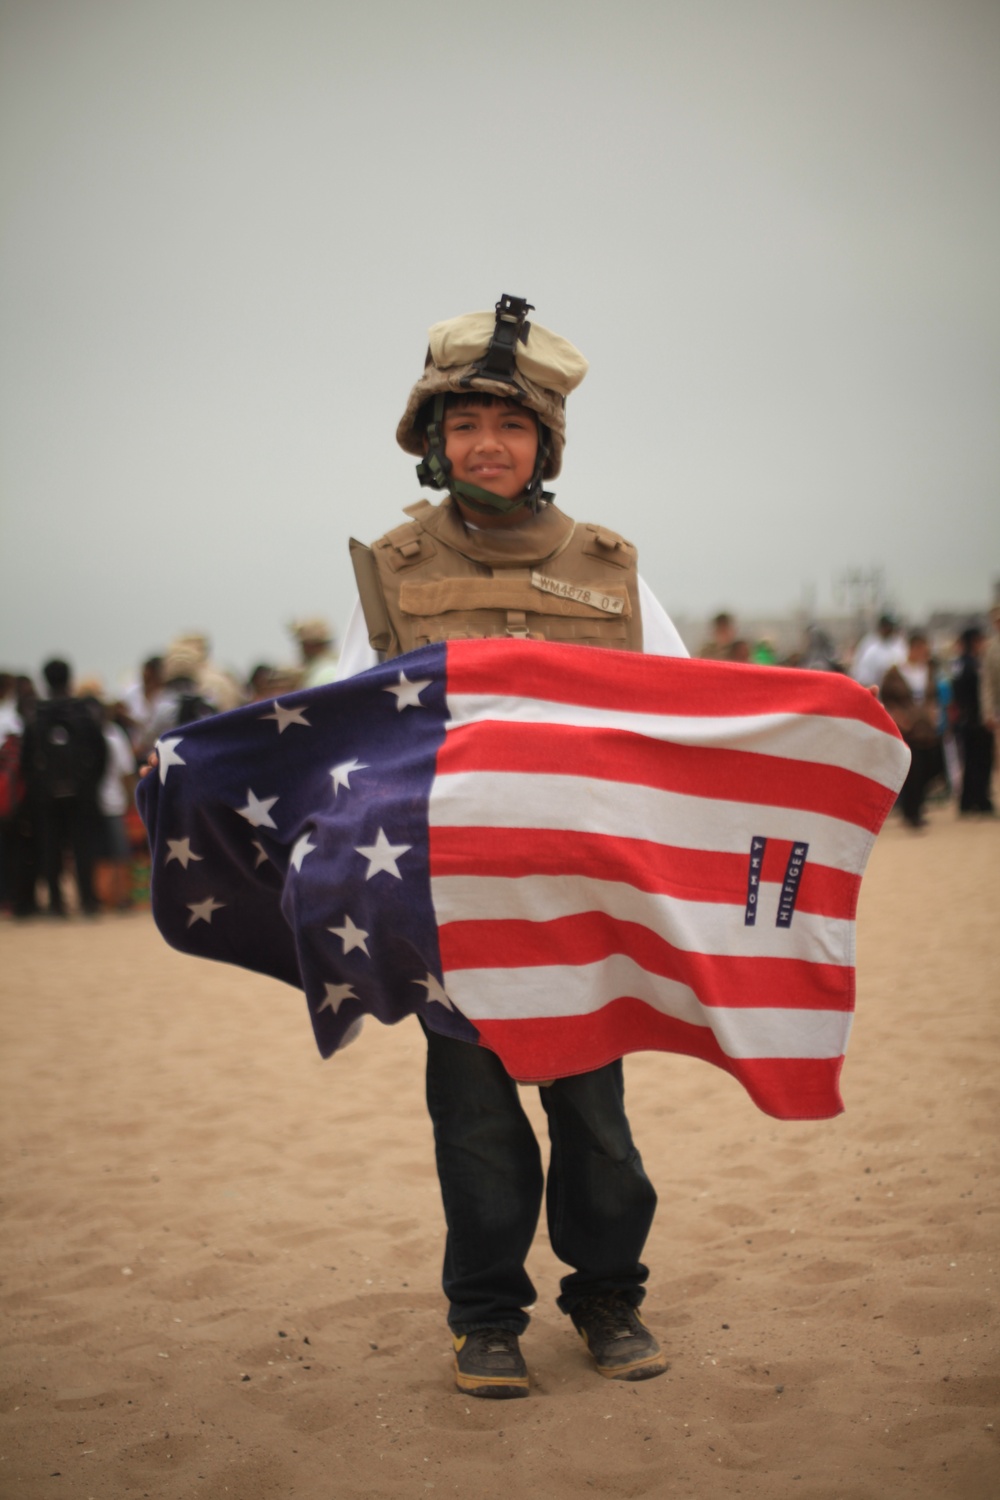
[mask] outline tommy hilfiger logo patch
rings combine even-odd
[[[760,882],[764,855],[767,844],[767,838],[759,836],[753,836],[751,846],[745,914],[745,926],[755,926],[760,890]]]
[[[793,915],[803,868],[807,857],[809,845],[805,843],[795,842],[789,856],[781,891],[776,922],[777,927],[790,927]]]
[[[781,888],[775,926],[786,928],[791,926],[803,870],[810,846],[805,842],[793,842],[788,858]],[[759,905],[763,866],[768,840],[763,836],[754,836],[751,841],[744,922],[746,926],[755,926]]]

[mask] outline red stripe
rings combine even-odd
[[[700,716],[721,716],[770,713],[820,714],[857,720],[898,739],[898,732],[887,714],[868,691],[842,674],[663,657],[616,651],[601,651],[599,671],[595,671],[592,653],[577,646],[500,639],[470,642],[447,642],[447,692],[534,698],[618,710]]]
[[[843,1059],[728,1059],[710,1031],[660,1014],[637,999],[623,996],[594,1014],[567,1018],[477,1022],[481,1041],[497,1053],[511,1077],[528,1082],[589,1071],[637,1050],[661,1050],[698,1058],[724,1069],[742,1084],[759,1108],[778,1119],[805,1120],[832,1118],[844,1109],[838,1086]]]
[[[641,924],[618,920],[603,912],[586,912],[537,923],[518,919],[445,922],[439,928],[440,951],[446,989],[449,972],[520,968],[571,967],[598,962],[613,955],[626,955],[647,972],[688,985],[706,1007],[767,1007],[851,1011],[854,1004],[854,967],[812,962],[795,958],[721,956],[680,950]]]
[[[807,810],[846,821],[874,832],[880,827],[894,795],[881,784],[843,767],[758,753],[700,745],[680,745],[646,738],[640,734],[605,728],[527,724],[497,720],[466,725],[449,733],[437,755],[437,774],[498,771],[536,775],[567,775],[641,786],[719,801]]]
[[[431,877],[485,876],[515,879],[527,875],[575,875],[623,883],[645,892],[668,895],[684,900],[745,905],[750,854],[719,853],[575,831],[432,826],[429,831]],[[854,920],[861,877],[807,860],[802,873],[795,910],[846,920]],[[792,841],[769,838],[762,873],[764,882],[782,883]]]

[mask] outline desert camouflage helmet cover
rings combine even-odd
[[[417,415],[426,400],[440,393],[477,390],[516,400],[536,412],[550,432],[549,453],[543,472],[545,480],[558,476],[565,440],[565,397],[580,384],[589,366],[584,356],[567,340],[534,322],[526,323],[516,345],[514,374],[508,378],[483,374],[477,367],[489,350],[498,317],[493,310],[462,315],[436,324],[429,331],[429,345],[423,374],[413,388],[397,430],[397,441],[406,452],[419,457],[424,453],[424,434],[417,424]]]

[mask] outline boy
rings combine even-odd
[[[607,527],[575,524],[552,504],[543,482],[558,475],[565,438],[565,398],[586,374],[586,361],[570,343],[527,320],[530,304],[504,295],[493,313],[469,314],[432,327],[424,374],[413,388],[396,437],[403,449],[419,457],[418,478],[448,497],[437,507],[424,499],[407,509],[412,520],[367,547],[350,542],[361,599],[346,633],[340,672],[342,678],[430,642],[470,637],[511,636],[686,656],[674,626],[637,575],[635,549]],[[518,1343],[536,1294],[524,1267],[544,1194],[540,1151],[512,1080],[491,1051],[424,1028],[428,1046],[427,1093],[447,1228],[443,1275],[459,1390],[473,1396],[499,1398],[527,1396],[528,1376]],[[638,1314],[648,1272],[640,1259],[657,1200],[632,1140],[623,1100],[621,1060],[594,1071],[541,1087],[552,1145],[545,1204],[553,1250],[572,1270],[562,1281],[558,1305],[580,1332],[602,1376],[635,1381],[660,1374],[668,1367],[659,1345]]]

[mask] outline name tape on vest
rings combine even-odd
[[[551,578],[534,570],[530,576],[532,586],[544,592],[581,603],[611,615],[621,615],[624,611],[625,603],[624,599],[609,593]]]

